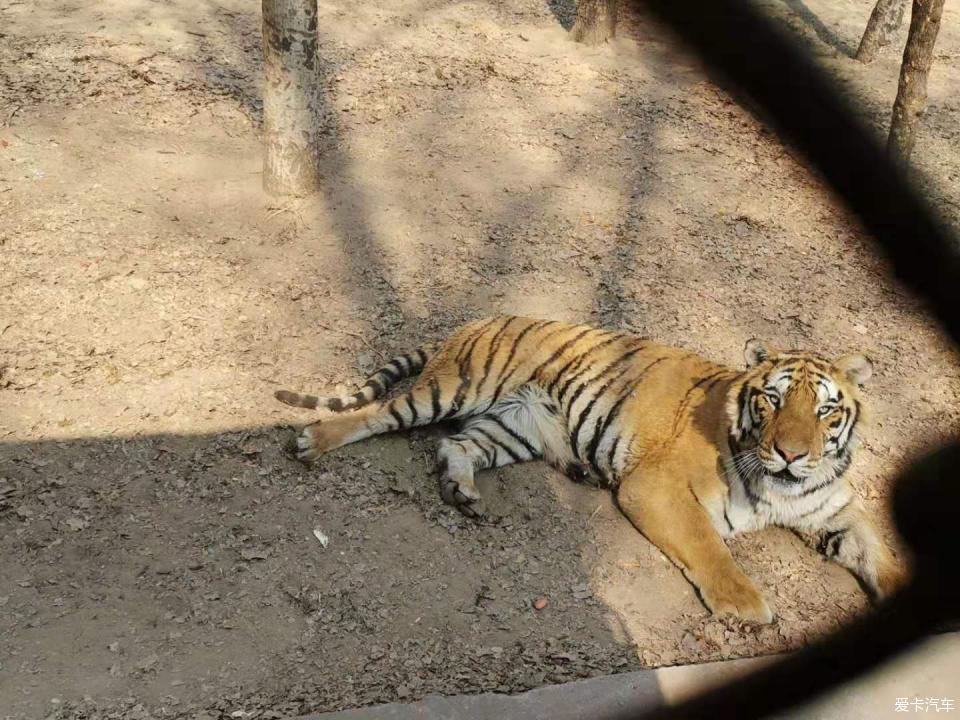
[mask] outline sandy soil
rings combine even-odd
[[[792,152],[727,96],[657,28],[639,18],[630,37],[594,50],[565,41],[572,6],[531,1],[323,3],[320,27],[327,96],[326,187],[316,198],[280,202],[260,192],[258,2],[0,1],[0,714],[4,717],[270,717],[442,693],[519,690],[578,677],[667,664],[769,653],[801,645],[867,607],[854,581],[787,532],[765,531],[733,542],[735,556],[775,603],[781,619],[764,629],[710,617],[679,573],[619,515],[607,494],[574,485],[538,463],[485,475],[480,485],[505,524],[480,528],[439,502],[432,458],[435,430],[384,438],[339,451],[307,470],[280,452],[290,426],[309,419],[270,398],[278,385],[321,390],[355,382],[383,356],[440,338],[467,318],[509,312],[625,327],[738,365],[744,339],[756,335],[833,354],[859,348],[874,357],[878,374],[868,390],[874,418],[852,476],[871,506],[882,513],[891,478],[913,449],[957,428],[958,363],[935,327],[871,252],[868,238]],[[881,129],[895,93],[898,49],[866,68],[850,60],[871,0],[771,0],[769,7],[800,33]],[[917,159],[933,202],[955,225],[960,215],[960,14],[948,4]]]

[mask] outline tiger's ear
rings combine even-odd
[[[859,354],[849,354],[838,359],[834,362],[834,366],[843,373],[846,378],[857,385],[862,386],[868,381],[872,374],[873,368],[871,361],[865,355]]]
[[[752,368],[764,361],[779,354],[779,350],[767,342],[756,338],[752,338],[745,344],[744,354],[747,367]]]

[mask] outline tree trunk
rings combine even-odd
[[[913,0],[911,21],[900,73],[898,93],[894,104],[888,141],[888,151],[904,160],[908,159],[913,148],[917,120],[926,108],[928,74],[932,65],[934,48],[940,25],[944,0]]]
[[[270,194],[306,195],[318,189],[320,181],[319,160],[319,143],[322,127],[322,93],[317,61],[317,0],[262,0],[262,34],[264,58],[263,130],[264,144],[263,187]]]
[[[618,10],[618,0],[578,0],[576,20],[571,30],[571,35],[575,41],[591,45],[599,44],[607,41],[615,36]]]
[[[900,27],[902,23],[907,0],[877,0],[868,22],[855,57],[863,63],[869,63],[875,58],[881,48],[889,44],[893,35]]]

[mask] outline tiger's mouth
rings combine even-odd
[[[767,471],[767,476],[781,482],[788,483],[801,483],[806,479],[805,477],[796,475],[788,469],[786,468],[776,472]]]

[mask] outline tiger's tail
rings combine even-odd
[[[435,350],[432,346],[425,346],[415,350],[395,357],[369,376],[356,393],[340,397],[321,397],[296,393],[286,390],[279,390],[274,393],[276,399],[288,405],[296,407],[312,409],[323,407],[336,412],[360,408],[385,395],[391,388],[402,380],[419,374],[432,356]]]

